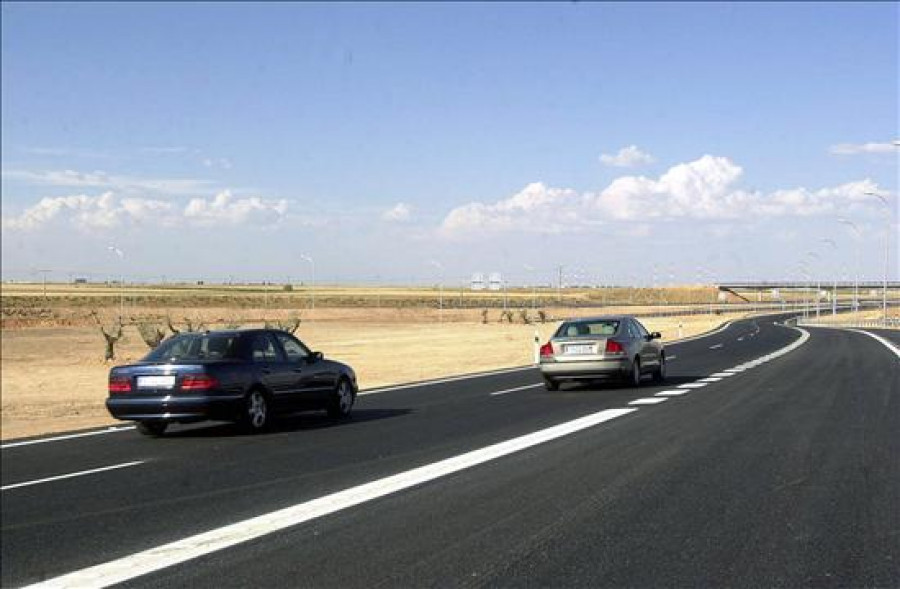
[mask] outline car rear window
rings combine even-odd
[[[620,322],[617,320],[601,320],[597,321],[581,321],[564,323],[557,332],[556,337],[573,337],[596,336],[610,336],[615,334],[618,328]]]
[[[180,334],[163,342],[154,350],[144,358],[145,361],[158,362],[176,362],[227,359],[235,359],[238,355],[238,336],[233,334],[198,334]]]

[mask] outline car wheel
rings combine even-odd
[[[268,399],[264,393],[258,389],[253,389],[245,398],[241,422],[242,426],[249,431],[254,433],[262,431],[266,428],[269,423],[269,406]]]
[[[328,409],[329,416],[333,418],[345,418],[349,416],[355,401],[355,393],[353,388],[347,380],[342,378],[338,382]]]
[[[547,377],[544,378],[544,383],[546,390],[551,391],[557,391],[559,388],[559,383],[557,380]]]
[[[641,369],[640,360],[636,357],[633,363],[631,371],[629,375],[629,384],[633,387],[639,387],[641,384]]]
[[[140,433],[147,436],[156,437],[162,436],[167,429],[168,423],[161,421],[143,421],[137,423],[137,428]]]
[[[654,379],[657,383],[661,383],[665,381],[666,375],[666,359],[664,354],[660,354],[660,363],[658,368],[654,373]]]

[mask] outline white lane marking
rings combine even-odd
[[[723,379],[720,377],[714,377],[710,376],[712,377],[707,377],[699,380],[698,382],[705,383],[712,383],[721,381]]]
[[[742,336],[737,338],[737,341],[742,341],[744,340],[744,336]]]
[[[668,355],[667,354],[666,359],[667,362],[676,360],[678,356],[674,355]]]
[[[134,430],[136,426],[125,426],[121,427],[110,427],[106,429],[79,433],[69,434],[45,438],[12,442],[0,445],[0,449],[4,449],[50,442],[59,441],[90,436],[108,434]]]
[[[709,345],[709,349],[718,349],[723,347],[723,344],[722,343],[710,346]]]
[[[691,383],[688,383],[680,385],[676,388],[683,389],[696,389],[705,387],[708,383],[695,382]]]
[[[636,399],[630,402],[629,401],[629,405],[652,405],[664,402],[667,400],[665,397],[650,397],[648,398],[642,398]]]
[[[25,487],[66,479],[82,476],[129,467],[144,463],[146,461],[135,461],[115,465],[76,472],[29,481],[8,485],[0,487],[0,491],[5,491],[17,488]]]
[[[359,391],[357,396],[375,394],[424,386],[428,386],[483,377],[535,369],[534,365],[525,366],[499,370],[454,376],[431,380],[376,388],[372,389]]]
[[[592,427],[636,411],[638,409],[620,408],[605,410],[479,449],[350,488],[308,501],[159,546],[150,549],[44,581],[30,587],[106,587],[163,569],[321,517],[443,477]]]
[[[658,396],[668,397],[669,396],[678,396],[686,394],[690,392],[690,390],[665,390],[655,394]]]
[[[669,345],[679,344],[711,336],[720,333],[726,329],[731,326],[734,320],[727,322],[718,328],[712,331],[676,340],[670,343]]]
[[[721,378],[733,376],[735,374],[732,372],[718,372],[711,375],[710,376],[712,377]]]
[[[881,343],[891,351],[900,359],[900,349],[896,346],[889,340],[879,335],[862,330],[854,329],[848,330],[867,335],[875,339]]]
[[[518,387],[497,391],[490,393],[490,396],[497,396],[528,389],[539,387],[544,387],[543,383],[536,383],[534,384],[526,385]]]

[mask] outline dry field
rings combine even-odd
[[[883,313],[881,309],[870,309],[857,312],[849,313],[841,313],[837,315],[831,315],[830,311],[822,311],[819,317],[811,316],[805,323],[813,324],[851,326],[859,325],[864,326],[873,326],[880,323],[883,318]],[[888,327],[894,329],[900,329],[900,308],[896,307],[888,307]]]
[[[533,359],[533,341],[536,330],[544,342],[558,323],[525,325],[516,312],[514,324],[498,323],[499,309],[489,310],[489,323],[483,325],[479,309],[452,309],[440,313],[435,309],[319,308],[297,312],[287,309],[205,307],[173,309],[165,309],[177,323],[184,317],[206,321],[212,326],[221,321],[239,322],[248,327],[259,323],[263,317],[276,321],[301,313],[304,320],[296,334],[315,349],[323,351],[327,356],[350,363],[357,371],[362,389],[462,373],[529,364]],[[60,324],[48,318],[41,327],[3,326],[2,348],[2,439],[112,424],[103,406],[109,364],[103,362],[103,338],[88,316]],[[642,319],[649,329],[662,332],[666,340],[677,338],[680,324],[683,337],[706,331],[743,313],[648,318]],[[117,350],[117,363],[140,359],[148,350],[134,326],[128,326]],[[546,311],[553,317],[596,314],[598,309],[550,309]],[[160,313],[160,308],[133,306],[128,310],[141,318]],[[109,324],[115,315],[116,305],[102,309],[101,318]],[[648,308],[629,307],[627,311],[648,312]],[[627,309],[603,308],[603,312],[623,311]],[[78,312],[65,308],[72,319]]]

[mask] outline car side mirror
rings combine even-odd
[[[653,332],[650,334],[650,338],[651,340],[656,339],[660,339],[662,336],[660,332]]]
[[[324,357],[323,353],[320,351],[313,351],[309,357],[309,361],[310,363],[314,363],[319,361],[323,359]]]

